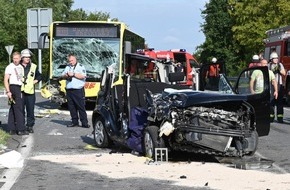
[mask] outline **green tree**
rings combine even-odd
[[[105,21],[109,19],[110,19],[113,21],[117,21],[119,19],[115,18],[111,19],[110,17],[110,14],[106,12],[97,11],[93,12],[86,12],[85,10],[81,9],[78,9],[70,11],[69,20],[86,20]]]
[[[14,45],[14,51],[20,51],[28,47],[27,40],[27,9],[32,8],[52,8],[53,12],[53,21],[85,20],[106,20],[110,18],[109,13],[97,12],[87,12],[81,9],[72,10],[73,0],[0,0],[0,19],[0,45],[1,49],[0,54],[0,82],[3,79],[4,69],[8,63],[9,57],[4,47],[8,45]],[[48,65],[49,58],[48,51],[43,51],[42,57],[43,57],[43,73],[45,76]],[[31,57],[33,62],[37,63],[37,50],[32,50],[36,56]],[[116,21],[119,19],[113,18],[112,21]]]
[[[0,20],[1,25],[0,30],[1,39],[0,44],[3,47],[8,44],[14,44],[16,49],[23,49],[27,47],[27,24],[26,26],[27,20],[27,9],[32,8],[45,7],[49,7],[53,9],[53,19],[64,20],[69,17],[71,7],[73,3],[73,0],[39,0],[41,1],[35,0],[0,0],[1,5],[0,10],[1,22]]]
[[[266,37],[266,31],[272,28],[277,28],[282,26],[289,25],[290,21],[290,17],[289,13],[290,11],[290,7],[289,0],[271,0],[273,1],[265,0],[261,0],[257,1],[253,0],[229,0],[230,12],[231,17],[233,20],[233,28],[232,26],[233,36],[234,40],[240,45],[243,50],[244,55],[245,56],[241,58],[245,60],[250,60],[253,54],[256,54],[264,50],[264,46],[263,39],[267,38]]]
[[[227,64],[228,74],[233,75],[237,74],[241,69],[247,67],[247,65],[251,60],[252,56],[259,53],[264,50],[264,45],[263,41],[266,37],[265,33],[268,29],[289,25],[290,21],[290,5],[288,0],[275,0],[271,1],[265,0],[261,0],[257,1],[253,0],[211,0],[206,5],[205,10],[201,12],[206,22],[201,26],[206,38],[206,42],[197,48],[202,62],[208,62],[212,56],[224,59]]]
[[[211,58],[214,57],[225,62],[227,69],[229,75],[234,75],[240,66],[238,57],[240,50],[234,40],[232,30],[233,22],[231,17],[229,13],[229,8],[227,0],[210,0],[206,5],[204,10],[202,12],[202,16],[205,21],[201,26],[202,30],[204,33],[206,40],[202,45],[198,47],[198,51],[200,56],[200,62],[205,63],[210,62]]]
[[[43,8],[49,7],[53,9],[53,18],[55,18],[63,20],[69,16],[70,10],[74,0],[43,0],[39,1],[35,0],[0,0],[0,15],[1,19],[0,24],[0,46],[4,48],[7,45],[14,45],[14,51],[20,51],[28,47],[27,40],[27,9],[32,8],[45,7]],[[0,55],[1,65],[4,69],[8,61],[8,55],[6,51],[0,51]],[[37,62],[37,56],[33,56],[32,62]],[[0,77],[3,78],[3,69]],[[37,54],[37,52],[33,49],[33,53]],[[48,58],[48,55],[42,55]]]

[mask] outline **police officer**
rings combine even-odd
[[[284,89],[283,85],[282,76],[286,76],[286,72],[282,63],[279,62],[278,55],[276,52],[272,52],[270,55],[270,60],[269,69],[272,70],[275,75],[276,80],[278,85],[278,98],[276,99],[272,99],[271,102],[271,109],[270,116],[271,122],[273,122],[275,118],[275,105],[277,108],[277,119],[279,123],[283,123],[283,112],[284,114],[283,107],[283,89]]]
[[[13,55],[13,62],[8,65],[5,70],[4,83],[4,84],[9,102],[11,106],[9,110],[8,119],[8,128],[10,135],[13,135],[17,133],[19,135],[26,135],[30,134],[26,131],[24,113],[23,100],[23,96],[21,90],[22,81],[24,73],[24,69],[23,68],[20,64],[21,56],[19,52],[14,52]]]
[[[77,62],[76,56],[73,54],[69,54],[68,57],[69,65],[67,65],[62,74],[62,78],[66,79],[66,94],[67,98],[68,108],[69,109],[72,122],[71,124],[67,125],[67,127],[75,127],[79,126],[79,117],[82,124],[82,127],[87,128],[91,127],[88,123],[87,114],[85,108],[85,94],[84,87],[86,76],[86,71],[85,67],[81,64]]]
[[[37,65],[31,62],[31,58],[30,60],[32,54],[30,50],[29,49],[25,49],[21,51],[21,63],[24,69],[24,73],[23,84],[21,90],[23,92],[25,111],[26,109],[26,124],[27,130],[30,134],[34,132],[33,127],[35,123],[35,119],[34,110],[36,98],[35,93],[35,84],[36,84],[41,81],[42,76],[38,69]]]

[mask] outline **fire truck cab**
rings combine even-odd
[[[194,73],[193,69],[196,69],[195,70],[200,67],[199,63],[197,61],[194,56],[189,53],[184,49],[180,49],[162,50],[155,51],[152,47],[151,49],[147,49],[143,50],[142,54],[146,55],[159,61],[163,63],[163,67],[164,71],[166,74],[164,75],[168,75],[168,73],[176,72],[176,67],[178,63],[181,63],[182,68],[183,66],[182,72],[184,72],[184,80],[179,82],[179,84],[183,85],[192,86],[193,80],[193,73]]]
[[[266,30],[267,38],[264,40],[265,44],[264,58],[268,60],[270,59],[270,55],[272,52],[276,52],[279,56],[279,60],[284,66],[287,74],[283,81],[285,89],[285,92],[287,95],[290,88],[290,25],[288,26],[282,27],[274,29],[271,29],[267,31]],[[287,99],[289,105],[290,100],[288,96]]]

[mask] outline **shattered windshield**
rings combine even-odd
[[[65,67],[68,63],[67,61],[67,57],[69,53],[74,53],[77,57],[78,62],[82,64],[86,68],[87,72],[87,79],[92,79],[95,81],[99,81],[101,76],[102,71],[108,66],[114,63],[118,63],[119,59],[120,39],[114,38],[107,39],[85,38],[56,38],[53,40],[52,71],[52,77],[59,77],[62,73]]]
[[[219,85],[219,92],[221,93],[230,94],[234,94],[234,93],[230,84],[226,79],[223,74],[220,74]]]

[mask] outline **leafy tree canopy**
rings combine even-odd
[[[273,1],[263,0],[256,1],[252,0],[245,0],[241,1],[233,0],[229,0],[230,12],[232,18],[234,22],[232,29],[234,35],[234,39],[242,46],[245,47],[246,51],[245,53],[251,55],[258,53],[264,49],[264,45],[263,41],[266,37],[266,31],[272,28],[276,28],[290,24],[290,14],[289,16],[290,9],[290,5],[288,0],[271,0]]]
[[[209,0],[205,7],[205,10],[202,11],[202,15],[205,21],[201,26],[206,38],[205,42],[200,46],[199,46],[197,50],[200,56],[200,60],[203,62],[208,62],[213,56],[225,60],[230,75],[236,74],[241,69],[246,67],[253,55],[263,51],[264,47],[263,39],[267,38],[265,32],[270,29],[288,25],[290,25],[290,5],[288,0],[261,0],[257,1],[253,0]]]
[[[211,58],[215,56],[218,60],[226,62],[228,71],[235,70],[238,65],[234,63],[237,62],[239,49],[236,46],[233,36],[232,30],[233,22],[231,17],[228,11],[229,7],[227,1],[228,0],[212,0],[206,4],[205,8],[202,12],[202,16],[205,21],[201,26],[203,31],[206,38],[205,42],[197,48],[200,53],[200,61],[204,63],[210,62]]]
[[[53,12],[53,21],[85,20],[106,20],[110,18],[110,14],[105,12],[98,11],[92,12],[87,12],[81,9],[72,10],[73,0],[0,0],[0,19],[0,45],[1,49],[0,54],[0,66],[2,71],[0,74],[0,78],[4,79],[3,78],[4,68],[6,67],[9,57],[5,49],[5,46],[10,45],[14,45],[14,51],[20,51],[28,47],[27,42],[27,9],[34,8],[52,8]],[[45,73],[45,70],[48,64],[49,57],[47,52],[44,52],[42,56],[43,56],[43,73]],[[31,61],[37,62],[37,56],[33,56],[33,60]],[[119,19],[114,18],[110,20],[116,21]],[[38,52],[33,52],[36,54]]]

